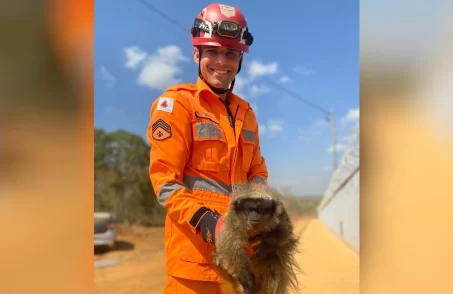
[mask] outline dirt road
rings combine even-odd
[[[138,294],[161,293],[165,283],[164,251],[162,246],[164,233],[163,228],[144,228],[134,229],[120,226],[118,237],[118,248],[110,253],[96,253],[95,258],[98,267],[95,271],[95,293],[104,294]],[[296,225],[297,231],[304,231],[301,240],[300,252],[298,259],[304,272],[300,277],[302,289],[300,293],[315,294],[348,294],[359,293],[359,256],[350,249],[339,240],[321,223],[317,220],[297,220]],[[110,263],[115,264],[107,267],[102,267],[102,263]]]
[[[300,293],[313,294],[359,294],[359,255],[347,246],[340,240],[323,224],[318,220],[312,220],[306,229],[301,239],[301,243],[300,253],[297,259],[304,273],[299,279],[301,283],[301,289]]]

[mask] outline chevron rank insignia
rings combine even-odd
[[[163,120],[162,119],[158,119],[157,121],[153,123],[152,128],[152,137],[156,140],[164,140],[171,137],[171,126]]]

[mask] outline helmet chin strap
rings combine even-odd
[[[202,46],[198,46],[199,51],[198,68],[198,74],[201,79],[205,82],[214,93],[221,95],[233,90],[235,83],[235,77],[231,83],[230,87],[225,89],[215,87],[210,84],[202,75],[200,66],[201,62],[202,50]],[[237,74],[241,71],[242,57],[241,60],[240,59],[238,70],[236,74]]]

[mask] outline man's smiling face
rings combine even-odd
[[[202,75],[206,81],[214,87],[227,89],[237,73],[239,65],[242,55],[240,51],[238,50],[226,48],[210,46],[203,46],[200,67]],[[195,46],[194,53],[194,59],[198,64],[199,56],[199,50]]]

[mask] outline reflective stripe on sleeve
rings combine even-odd
[[[256,132],[249,130],[243,129],[242,131],[244,140],[248,142],[255,143],[256,137]]]
[[[184,184],[177,183],[173,182],[168,182],[162,185],[159,191],[159,202],[163,207],[170,197],[179,190],[183,188],[193,191],[199,190],[203,191],[212,192],[224,195],[229,196],[232,190],[230,186],[220,182],[210,179],[193,176],[189,175],[185,175],[183,180]]]

